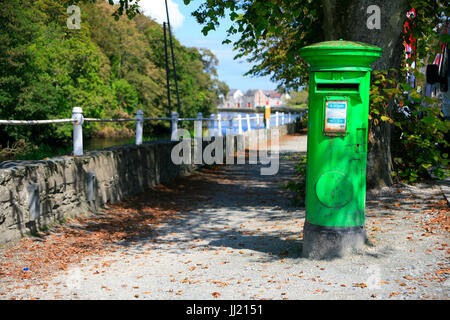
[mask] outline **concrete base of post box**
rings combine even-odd
[[[341,257],[349,253],[362,249],[367,239],[365,228],[363,226],[359,227],[346,227],[342,228],[336,227],[328,227],[313,225],[307,222],[305,222],[303,233],[303,243],[302,256],[306,258],[317,259],[328,259],[337,257]]]

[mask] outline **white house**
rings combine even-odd
[[[242,106],[242,98],[244,95],[241,90],[237,89],[232,89],[227,93],[226,98],[224,102],[224,107],[227,108],[241,108]]]

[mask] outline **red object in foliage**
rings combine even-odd
[[[407,11],[406,17],[407,15],[408,20],[406,20],[404,25],[404,29],[406,40],[404,44],[405,46],[405,51],[407,55],[407,58],[411,58],[415,56],[416,48],[416,39],[410,31],[410,27],[414,27],[414,22],[413,18],[417,15],[416,14],[414,7],[413,9],[408,12]]]

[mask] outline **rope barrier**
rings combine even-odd
[[[0,120],[0,124],[13,125],[38,125],[43,124],[62,123],[73,123],[78,121],[74,119],[55,119],[53,120]]]

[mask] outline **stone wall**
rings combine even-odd
[[[113,203],[138,194],[155,185],[167,183],[196,169],[196,164],[175,165],[171,160],[171,149],[179,142],[165,141],[157,141],[143,144],[139,146],[131,145],[114,147],[96,151],[87,152],[82,156],[78,157],[66,156],[39,161],[8,161],[0,164],[0,244],[18,238],[45,226],[60,222],[69,217],[73,217],[85,213],[94,213],[104,205],[108,203]],[[295,131],[295,124],[279,126],[281,136]],[[255,130],[251,132],[252,136],[264,130]],[[234,150],[237,150],[237,139],[234,139]],[[245,133],[247,146],[249,134]],[[209,143],[204,141],[203,148]],[[224,157],[226,148],[224,144]],[[192,151],[191,158],[195,156]],[[270,129],[268,134],[270,138]]]

